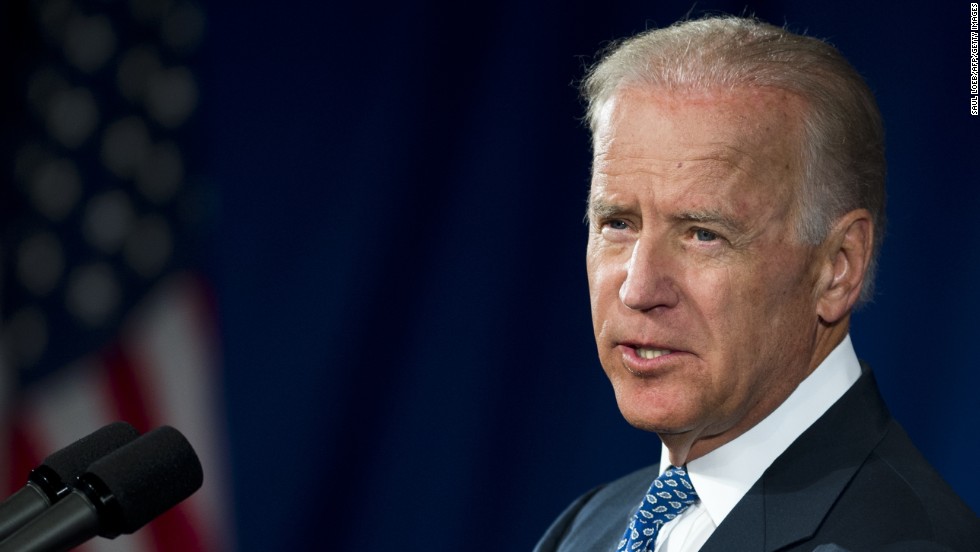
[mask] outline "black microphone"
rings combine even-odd
[[[27,484],[0,504],[0,539],[3,539],[71,492],[70,482],[83,473],[95,461],[137,438],[139,434],[134,427],[125,422],[116,422],[105,426],[46,457],[43,462],[29,473]]]
[[[98,535],[109,538],[134,532],[156,517],[191,495],[202,486],[203,474],[198,457],[184,436],[172,427],[162,426],[123,446],[93,463],[86,472],[73,481],[73,492],[0,543],[0,552],[64,552]]]

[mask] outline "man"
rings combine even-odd
[[[871,295],[875,263],[884,224],[884,159],[882,127],[874,98],[861,78],[831,45],[750,19],[711,17],[641,34],[616,46],[590,73],[583,84],[593,138],[594,160],[588,215],[587,265],[595,335],[601,363],[613,386],[620,412],[634,426],[657,433],[664,443],[661,462],[584,495],[563,513],[538,544],[537,551],[980,550],[980,521],[924,460],[881,402],[871,371],[857,360],[848,333],[850,312]]]

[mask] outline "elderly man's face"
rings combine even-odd
[[[821,360],[812,358],[819,317],[815,313],[819,261],[816,248],[800,243],[796,230],[796,190],[800,181],[801,99],[776,89],[739,89],[693,96],[626,88],[603,108],[597,130],[589,216],[590,226],[587,260],[594,327],[601,363],[614,388],[621,412],[635,426],[660,433],[670,447],[671,435],[689,443],[713,440],[718,446],[748,429],[772,411]]]

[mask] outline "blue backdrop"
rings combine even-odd
[[[218,187],[221,209],[208,267],[217,288],[223,338],[240,550],[529,550],[550,522],[576,496],[597,484],[658,459],[660,442],[623,422],[595,355],[585,281],[583,217],[591,156],[574,82],[604,42],[682,18],[692,2],[430,1],[317,3],[211,1],[203,88],[210,173]],[[890,225],[881,263],[877,300],[856,315],[852,333],[859,355],[875,368],[887,402],[926,455],[976,511],[980,511],[978,367],[980,251],[977,240],[980,118],[969,116],[969,2],[933,3],[910,11],[895,3],[867,7],[851,2],[748,1],[747,12],[832,41],[868,79],[881,104],[888,135]],[[744,1],[698,3],[695,11],[745,12]]]

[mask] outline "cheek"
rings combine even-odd
[[[602,280],[601,275],[597,273],[596,265],[591,259],[587,263],[587,279],[591,306],[593,314],[595,314],[597,310],[599,302],[599,298],[600,284]]]
[[[590,239],[586,252],[586,267],[587,277],[590,293],[592,293],[595,289],[595,284],[598,278],[597,272],[599,265],[592,243],[592,239]]]
[[[735,268],[715,266],[709,269],[700,266],[686,275],[687,288],[686,292],[688,304],[693,306],[698,316],[707,327],[715,327],[716,331],[727,330],[728,326],[734,324],[733,317],[745,312],[743,304],[750,303],[754,292],[745,288],[744,279]]]
[[[624,271],[619,269],[607,260],[602,261],[590,253],[587,259],[587,277],[593,314],[594,315],[601,311],[610,307],[609,302],[618,298],[619,289],[624,277]]]
[[[807,338],[806,328],[811,312],[815,310],[812,299],[812,285],[804,265],[798,255],[771,255],[771,261],[764,263],[732,285],[736,291],[732,306],[728,305],[729,316],[738,317],[730,320],[734,330],[755,349],[752,354],[772,359],[781,359],[787,355],[792,356],[798,352],[799,347]]]
[[[804,274],[785,268],[796,266],[796,260],[775,256],[769,262],[763,261],[757,264],[723,268],[693,273],[689,293],[699,317],[715,343],[723,343],[724,355],[741,357],[754,355],[764,343],[773,339],[774,333],[786,330],[782,326],[789,324],[800,327],[795,319],[804,311],[801,296],[810,296],[801,291],[805,285],[801,280]]]

